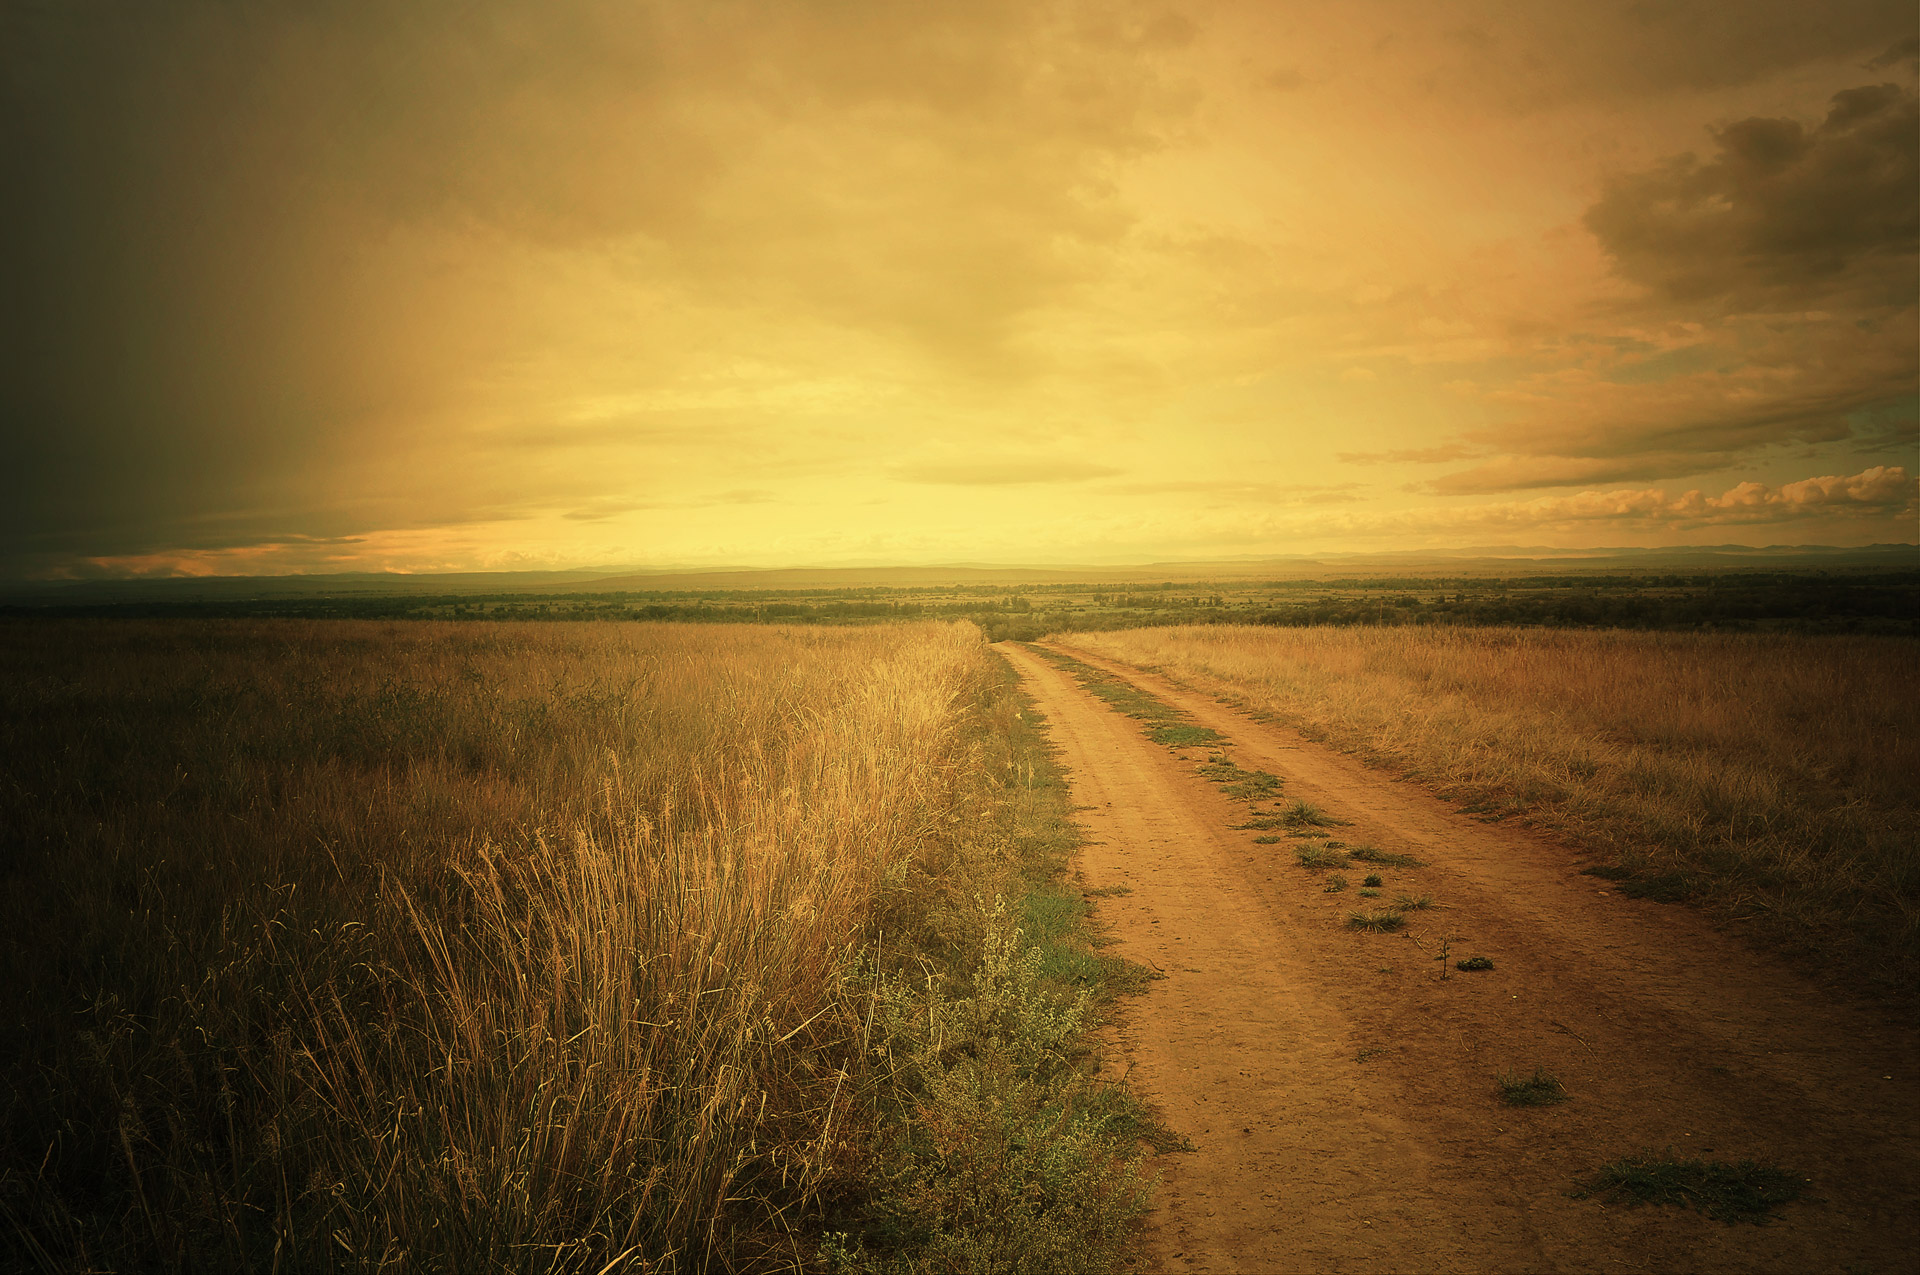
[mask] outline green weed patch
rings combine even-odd
[[[1797,1199],[1802,1193],[1803,1179],[1776,1166],[1745,1159],[1737,1163],[1675,1159],[1670,1148],[1664,1152],[1643,1151],[1606,1165],[1574,1192],[1574,1198],[1598,1198],[1621,1204],[1675,1205],[1690,1208],[1722,1222],[1765,1224],[1774,1208]]]
[[[1497,1086],[1502,1100],[1507,1106],[1528,1107],[1552,1105],[1565,1101],[1568,1096],[1559,1080],[1540,1067],[1536,1067],[1531,1075],[1523,1076],[1516,1073],[1503,1074],[1497,1078]],[[1460,969],[1468,968],[1468,962],[1460,962]]]
[[[1309,870],[1319,870],[1344,866],[1347,858],[1344,852],[1329,849],[1322,845],[1307,845],[1296,847],[1295,855],[1298,865]]]
[[[1222,742],[1223,738],[1218,732],[1193,722],[1187,714],[1124,680],[1108,674],[1072,657],[1047,648],[1029,645],[1029,649],[1071,674],[1086,689],[1120,713],[1143,723],[1145,734],[1154,742],[1174,748]]]
[[[1424,862],[1411,855],[1385,851],[1370,845],[1363,844],[1349,849],[1348,854],[1352,859],[1380,867],[1415,868],[1426,866]]]
[[[1400,931],[1405,925],[1405,918],[1397,911],[1350,912],[1346,923],[1348,928],[1360,931],[1379,933]]]

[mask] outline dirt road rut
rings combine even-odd
[[[1873,1007],[1839,1004],[1780,965],[1749,954],[1687,909],[1617,896],[1562,845],[1462,816],[1426,792],[1153,676],[1064,648],[1077,659],[1124,678],[1226,736],[1233,760],[1281,776],[1286,799],[1306,799],[1346,822],[1329,835],[1419,857],[1427,867],[1343,870],[1353,886],[1338,894],[1294,862],[1294,838],[1262,845],[1245,829],[1247,807],[1194,773],[1210,748],[1163,748],[1030,648],[1000,644],[1051,729],[1091,839],[1080,866],[1090,890],[1129,890],[1098,899],[1122,953],[1165,972],[1115,1023],[1116,1044],[1133,1081],[1195,1149],[1158,1158],[1164,1184],[1144,1242],[1148,1269],[1226,1271],[1911,1270],[1920,1142],[1915,1119],[1916,1031]],[[1728,1225],[1676,1208],[1618,1208],[1568,1195],[1575,1182],[1616,1157],[1650,1146],[1686,1158],[1771,1160],[1806,1177],[1806,1194],[1769,1226]],[[1361,872],[1384,875],[1383,898],[1431,894],[1435,907],[1407,914],[1412,937],[1348,930]],[[1498,1101],[1496,1075],[1542,1065],[1573,1095],[1559,1106],[1513,1109]],[[1494,970],[1459,974],[1454,959],[1486,955]]]

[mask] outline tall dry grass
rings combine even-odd
[[[1920,660],[1913,642],[1896,638],[1443,628],[1267,628],[1222,625],[1074,635],[1062,644],[1149,667],[1287,722],[1318,738],[1426,781],[1484,814],[1514,813],[1645,872],[1679,872],[1721,912],[1765,938],[1878,982],[1911,990],[1920,979]]]
[[[4,983],[5,1134],[0,1189],[15,1261],[52,1268],[364,1268],[689,1270],[803,1262],[807,1230],[870,1172],[888,1052],[872,1039],[887,981],[872,972],[887,933],[918,927],[998,791],[980,739],[991,657],[969,624],[821,630],[676,626],[157,622],[4,626],[0,722]]]

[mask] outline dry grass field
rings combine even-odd
[[[1071,940],[1078,896],[1051,885],[1072,842],[1060,796],[1005,670],[965,623],[827,629],[260,621],[8,624],[0,714],[5,1142],[0,1151],[7,1266],[28,1269],[389,1269],[661,1271],[898,1263],[893,1269],[1097,1269],[1108,1261],[1144,1198],[1130,1165],[1138,1124],[1126,1099],[1087,1080],[1078,1043],[1102,966]]]
[[[1411,627],[1278,629],[1237,626],[1194,626],[1073,635],[1062,644],[1155,669],[1422,781],[1486,818],[1518,816],[1552,831],[1632,876],[1624,887],[1666,898],[1697,897],[1742,932],[1792,959],[1880,990],[1913,991],[1920,982],[1920,665],[1913,642],[1897,638]]]

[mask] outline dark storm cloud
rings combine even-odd
[[[1851,89],[1834,96],[1827,118],[1811,130],[1796,120],[1754,117],[1715,130],[1716,154],[1704,162],[1691,155],[1676,157],[1651,171],[1618,178],[1588,213],[1585,222],[1615,261],[1621,274],[1679,302],[1723,301],[1738,307],[1810,306],[1837,301],[1868,306],[1910,305],[1920,232],[1920,115],[1914,92],[1892,83]]]
[[[1604,101],[1713,91],[1753,83],[1808,64],[1839,59],[1866,59],[1915,26],[1912,5],[1902,0],[1831,0],[1817,5],[1798,0],[1588,0],[1578,3],[1511,4],[1495,0],[1349,0],[1343,8],[1362,16],[1377,29],[1376,56],[1411,63],[1419,80],[1439,98],[1491,100],[1524,113],[1571,101]]]
[[[1166,100],[1146,60],[1193,37],[1191,26],[1162,11],[1095,6],[568,2],[259,3],[15,0],[0,12],[0,458],[0,570],[37,555],[126,553],[196,544],[297,534],[436,525],[610,498],[611,476],[552,461],[546,478],[487,441],[520,420],[544,430],[548,403],[512,400],[516,376],[594,394],[595,359],[629,379],[677,354],[632,301],[632,332],[591,331],[585,302],[542,311],[527,295],[552,265],[575,265],[582,279],[636,281],[791,331],[827,324],[987,367],[1016,316],[1074,286],[1073,248],[1123,231],[1099,182],[1099,164],[1152,146]]]
[[[1635,324],[1655,331],[1686,324],[1688,342],[1663,359],[1601,360],[1578,405],[1555,400],[1547,377],[1512,423],[1473,432],[1465,438],[1493,456],[1424,485],[1439,494],[1464,495],[1698,475],[1741,465],[1777,449],[1845,445],[1857,454],[1912,446],[1916,433],[1914,395],[1920,372],[1920,107],[1911,88],[1879,83],[1840,91],[1818,123],[1755,115],[1709,130],[1714,150],[1706,159],[1688,153],[1613,179],[1584,219],[1620,275],[1646,289],[1626,310]]]

